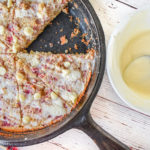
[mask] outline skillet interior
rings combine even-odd
[[[93,70],[93,74],[87,90],[84,96],[81,101],[74,110],[71,114],[62,121],[55,124],[49,127],[44,128],[40,130],[21,133],[12,133],[0,130],[0,145],[7,145],[22,146],[34,144],[39,143],[52,138],[56,136],[66,130],[68,125],[75,116],[79,113],[81,109],[83,109],[88,102],[92,103],[99,88],[104,71],[105,59],[104,42],[104,37],[102,28],[93,9],[87,0],[75,0],[74,2],[69,4],[69,14],[61,13],[44,31],[37,39],[37,40],[33,42],[27,50],[50,51],[54,53],[62,53],[67,52],[64,50],[69,50],[71,47],[71,51],[68,51],[68,53],[85,53],[89,49],[94,48],[96,51],[96,55],[95,64]],[[68,40],[68,43],[64,45],[60,45],[60,37],[65,35]],[[75,28],[79,29],[79,35],[73,38],[70,38],[71,34]],[[90,40],[89,44],[83,43],[83,39],[87,41]],[[78,44],[78,49],[74,49],[74,44]],[[49,47],[49,43],[53,43],[53,47]],[[83,38],[83,33],[88,34]],[[70,21],[71,16],[74,18]]]

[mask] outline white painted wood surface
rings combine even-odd
[[[91,109],[91,113],[93,118],[101,127],[121,141],[130,147],[135,150],[150,150],[150,117],[135,111],[130,108],[123,102],[120,99],[115,93],[111,86],[106,73],[105,74],[104,79],[100,90],[93,104]],[[106,45],[110,36],[115,27],[129,14],[133,12],[137,9],[142,7],[146,5],[150,5],[150,0],[90,0],[90,1],[94,8],[97,14],[100,19],[105,33],[106,39]],[[44,143],[26,147],[19,148],[19,150],[99,150],[95,144],[86,134],[79,130],[75,129],[72,129],[51,140]]]

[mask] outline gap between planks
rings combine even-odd
[[[125,5],[134,9],[138,9],[137,8],[127,3],[120,0],[114,0]]]
[[[47,141],[47,142],[57,146],[58,147],[63,149],[64,150],[69,150],[69,149],[65,147],[61,144],[54,142],[53,143],[50,139],[50,141]]]
[[[120,1],[125,4],[131,6],[132,6],[139,9],[140,8],[145,7],[146,5],[146,7],[150,5],[150,1],[148,0],[117,0]]]
[[[131,107],[126,106],[113,101],[104,97],[97,95],[97,97],[101,98],[107,101],[115,104],[128,109],[138,113],[139,114],[146,116],[150,118],[150,116],[146,114],[143,113],[131,108]]]

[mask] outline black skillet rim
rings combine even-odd
[[[106,59],[106,51],[105,42],[105,38],[102,26],[98,17],[95,11],[89,1],[85,0],[81,0],[85,5],[88,9],[92,17],[94,22],[97,29],[99,39],[100,47],[100,59],[99,72],[97,78],[96,83],[91,94],[90,95],[88,99],[84,105],[78,113],[66,124],[60,128],[49,135],[35,139],[27,141],[19,142],[10,142],[2,141],[4,142],[3,145],[7,145],[18,146],[18,147],[30,145],[41,143],[51,139],[61,134],[67,130],[75,126],[77,119],[79,119],[78,122],[80,122],[82,118],[81,116],[83,116],[87,109],[90,109],[90,107],[96,96],[98,92],[101,85],[102,80],[104,75]]]

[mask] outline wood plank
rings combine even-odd
[[[60,144],[71,150],[99,150],[95,143],[83,132],[79,130],[75,129],[72,129],[59,136],[54,139],[51,140],[51,142],[55,142]]]
[[[150,129],[149,131],[150,125],[150,117],[148,116],[143,115],[130,109],[124,107],[113,102],[107,101],[106,99],[102,98],[98,97],[100,98],[97,98],[94,104],[92,105],[91,112],[92,115],[94,120],[104,129],[112,135],[117,138],[124,143],[125,143],[129,146],[135,149],[143,149],[147,150],[150,149],[150,141],[149,143],[150,135]]]
[[[95,9],[98,16],[99,17],[103,27],[105,35],[106,40],[106,44],[107,44],[109,39],[112,32],[115,28],[120,22],[122,20],[129,14],[133,13],[135,10],[125,5],[114,0],[90,0],[90,1],[92,5]]]
[[[30,146],[19,148],[19,150],[50,150],[99,150],[95,143],[84,133],[81,131],[76,129],[72,129],[66,132],[61,135],[60,135],[53,139],[43,143],[31,146]]]
[[[62,147],[58,144],[48,143],[50,142],[44,142],[44,143],[33,145],[34,146],[20,147],[17,149],[22,150],[43,150],[41,149],[46,150],[50,150],[48,149],[55,150],[67,150],[67,149]]]

